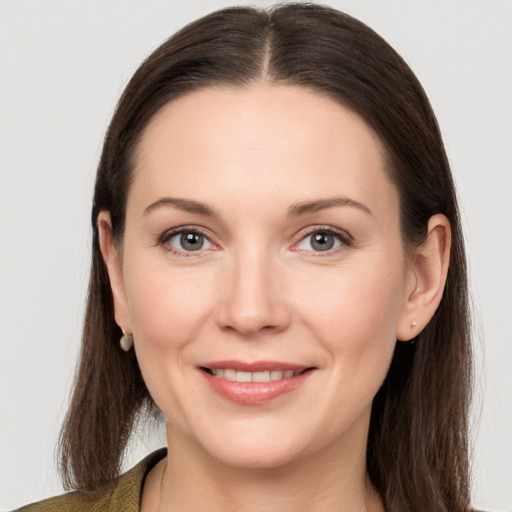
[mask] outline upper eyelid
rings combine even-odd
[[[318,225],[314,226],[311,226],[302,230],[298,237],[299,241],[310,235],[314,233],[321,232],[325,232],[331,234],[336,235],[348,242],[353,242],[353,238],[351,234],[346,231],[342,229],[327,225]]]
[[[208,230],[199,226],[188,225],[180,226],[166,230],[159,237],[159,242],[162,243],[179,234],[185,232],[190,232],[190,233],[194,232],[205,236],[211,243],[215,243],[211,239],[211,237]]]

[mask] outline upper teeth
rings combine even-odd
[[[253,372],[239,371],[232,369],[212,369],[211,371],[213,375],[219,378],[223,378],[230,381],[243,382],[268,382],[285,378],[289,378],[301,372],[295,372],[291,370],[282,371],[278,370]]]

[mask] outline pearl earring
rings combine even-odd
[[[410,325],[410,328],[413,329],[417,327],[417,323],[414,321],[412,321]]]
[[[132,347],[134,342],[133,335],[131,334],[126,334],[123,330],[123,334],[120,340],[120,345],[122,349],[126,352],[128,352]]]

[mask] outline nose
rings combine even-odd
[[[227,267],[223,280],[217,312],[217,323],[223,329],[235,331],[246,337],[251,336],[264,332],[280,332],[286,329],[290,323],[291,317],[290,309],[286,299],[286,292],[283,288],[282,269],[280,270],[276,262],[261,250],[257,249],[253,251],[248,251],[234,258]]]

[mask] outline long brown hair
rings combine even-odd
[[[452,252],[444,296],[434,317],[412,345],[398,342],[389,372],[373,403],[367,452],[367,470],[388,511],[465,511],[469,505],[469,486],[467,427],[471,377],[471,351],[465,254],[454,187],[437,121],[421,85],[401,57],[374,31],[350,16],[324,6],[300,3],[279,5],[269,9],[233,8],[217,11],[185,27],[155,50],[136,71],[121,97],[107,133],[97,174],[92,213],[93,240],[91,273],[80,360],[70,407],[60,437],[60,466],[65,486],[85,492],[97,489],[119,475],[120,463],[135,420],[154,406],[139,369],[134,352],[124,353],[119,348],[120,328],[115,324],[109,278],[99,250],[97,216],[102,209],[110,211],[115,241],[122,242],[125,217],[125,205],[133,168],[133,160],[142,132],[154,114],[169,101],[194,90],[220,84],[244,88],[257,81],[298,85],[326,94],[358,113],[376,131],[387,151],[387,170],[400,195],[402,240],[410,248],[424,242],[429,217],[440,212],[449,219],[452,231]]]

